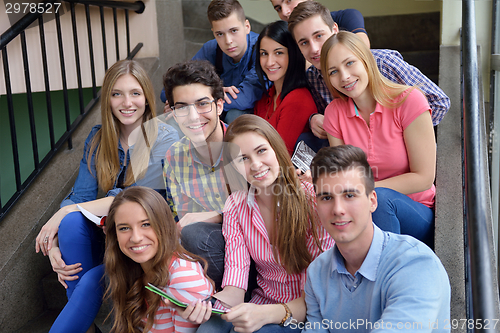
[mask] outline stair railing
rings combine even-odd
[[[143,1],[129,2],[120,1],[70,0],[44,0],[38,5],[42,10],[28,13],[13,25],[0,36],[0,46],[4,75],[9,123],[12,146],[12,158],[14,167],[16,191],[10,198],[5,199],[0,196],[0,221],[38,175],[64,143],[68,144],[68,149],[72,149],[72,134],[87,114],[98,102],[100,95],[96,86],[96,71],[93,48],[91,16],[89,6],[98,6],[100,15],[95,20],[100,19],[104,65],[104,70],[108,70],[108,60],[104,8],[113,8],[114,37],[116,53],[116,61],[120,60],[117,10],[123,10],[125,17],[127,59],[132,59],[144,44],[138,43],[131,51],[130,46],[129,9],[141,14],[145,8]],[[20,37],[29,120],[34,170],[22,181],[19,156],[18,137],[16,127],[9,62],[8,51],[8,44],[18,36]],[[48,123],[51,149],[44,157],[39,155],[30,75],[30,71],[25,30],[38,19],[41,54],[43,70]],[[45,41],[44,22],[45,13],[43,9],[50,6],[55,16],[58,46],[65,114],[65,131],[60,138],[56,139],[55,134],[47,58],[47,46]],[[60,11],[53,5],[63,2],[69,4],[71,16],[74,54],[74,59],[68,59],[75,62],[78,88],[79,108],[79,115],[71,122],[66,73],[66,64],[68,60],[64,55],[64,48],[72,46],[63,45],[61,28]],[[92,98],[88,104],[84,105],[79,46],[79,33],[76,22],[75,8],[77,4],[85,6],[85,10],[92,85]]]
[[[460,328],[465,328],[470,332],[495,331],[500,333],[500,325],[499,292],[496,271],[495,256],[492,229],[491,199],[490,195],[487,146],[483,100],[480,93],[475,24],[474,0],[463,0],[462,5],[462,59],[463,143],[464,205],[465,240],[466,248],[465,258],[466,268],[466,286],[468,301],[467,320],[454,319]]]

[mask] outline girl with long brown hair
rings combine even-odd
[[[102,302],[103,289],[100,281],[104,271],[102,264],[104,249],[104,232],[82,214],[80,207],[98,216],[106,215],[115,195],[125,188],[135,184],[164,190],[161,160],[172,143],[178,140],[178,133],[170,126],[156,120],[154,92],[151,82],[145,70],[135,60],[121,60],[110,67],[104,77],[101,92],[101,113],[102,125],[94,126],[86,141],[77,179],[69,196],[61,203],[61,207],[42,228],[36,240],[36,251],[42,251],[44,255],[48,255],[60,282],[67,289],[68,303],[52,327],[51,332],[91,332],[95,329],[92,323]],[[99,191],[106,194],[105,198],[97,199]]]
[[[127,189],[117,195],[111,206],[107,221],[105,262],[106,272],[109,282],[107,293],[112,302],[114,319],[112,331],[117,332],[194,332],[200,322],[209,318],[211,306],[205,299],[213,294],[213,283],[206,275],[206,271],[195,256],[187,252],[179,242],[178,230],[169,207],[163,197],[155,191],[146,187],[136,186]],[[160,296],[144,288],[149,283],[162,288],[164,292],[182,302],[190,304],[185,310],[170,303],[164,304]]]
[[[291,161],[285,143],[275,129],[266,120],[254,115],[242,115],[232,122],[226,132],[224,141],[233,144],[235,149],[224,149],[224,160],[233,160],[234,169],[248,181],[249,190],[234,192],[227,200],[224,210],[223,232],[226,243],[226,251],[224,275],[222,286],[224,290],[214,295],[224,304],[232,306],[228,313],[219,317],[213,316],[211,320],[200,327],[198,332],[229,332],[232,326],[243,331],[274,330],[281,324],[285,332],[292,327],[283,327],[293,320],[304,321],[306,313],[303,291],[306,268],[321,252],[333,246],[333,241],[318,222],[315,207],[315,194],[312,184],[299,180]],[[257,288],[253,291],[250,303],[243,303],[245,291],[247,287],[249,270],[251,259],[255,262],[257,273]]]

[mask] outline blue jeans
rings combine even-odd
[[[434,232],[434,213],[433,209],[413,200],[406,195],[391,189],[379,187],[375,189],[377,196],[378,206],[376,210],[372,215],[373,222],[382,230],[400,234],[406,234],[412,236],[428,245],[429,247],[433,248]]]
[[[88,220],[79,212],[72,212],[65,217],[61,222],[58,233],[59,245],[63,259],[67,265],[81,263],[82,270],[77,274],[79,278],[73,281],[66,281],[68,288],[67,290],[68,302],[65,307],[61,312],[51,328],[50,332],[80,332],[84,333],[92,324],[101,306],[105,287],[103,278],[104,274],[103,255],[104,257],[104,244],[105,240],[103,231]]]
[[[220,290],[222,282],[224,270],[225,242],[222,232],[222,224],[220,223],[197,222],[188,225],[181,229],[181,243],[186,250],[203,258],[207,261],[208,265],[207,275],[214,281],[216,290]]]
[[[226,124],[230,124],[233,121],[239,116],[245,114],[252,114],[254,113],[253,109],[247,110],[229,109],[231,110],[224,111],[222,115],[221,116],[221,120],[223,120]]]
[[[231,323],[223,320],[220,315],[213,314],[210,320],[199,326],[197,333],[231,333],[235,332]],[[295,331],[300,331],[297,325],[290,325],[286,327],[283,327],[277,324],[268,324],[265,325],[255,332],[262,333],[283,333]]]

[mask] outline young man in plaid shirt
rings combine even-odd
[[[219,289],[223,277],[224,259],[224,239],[222,233],[222,212],[228,193],[223,171],[224,165],[222,158],[223,137],[227,126],[218,118],[223,111],[224,97],[222,82],[216,73],[214,66],[207,61],[195,61],[194,60],[172,66],[164,76],[164,87],[169,104],[173,110],[175,119],[185,136],[177,142],[173,144],[166,154],[163,170],[168,202],[181,230],[182,245],[189,251],[206,259],[209,263],[208,274]]]

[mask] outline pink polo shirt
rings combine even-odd
[[[424,95],[417,89],[413,89],[403,104],[396,108],[388,108],[378,104],[375,110],[370,116],[370,127],[358,113],[352,99],[345,101],[339,98],[335,99],[327,106],[323,125],[326,132],[336,138],[341,139],[347,144],[359,147],[367,154],[368,161],[373,170],[375,181],[382,180],[410,172],[409,162],[403,132],[418,116],[425,112],[430,112],[430,108]],[[408,195],[412,199],[431,208],[434,206],[435,186],[434,185],[428,190]],[[405,92],[398,100],[408,93]]]

